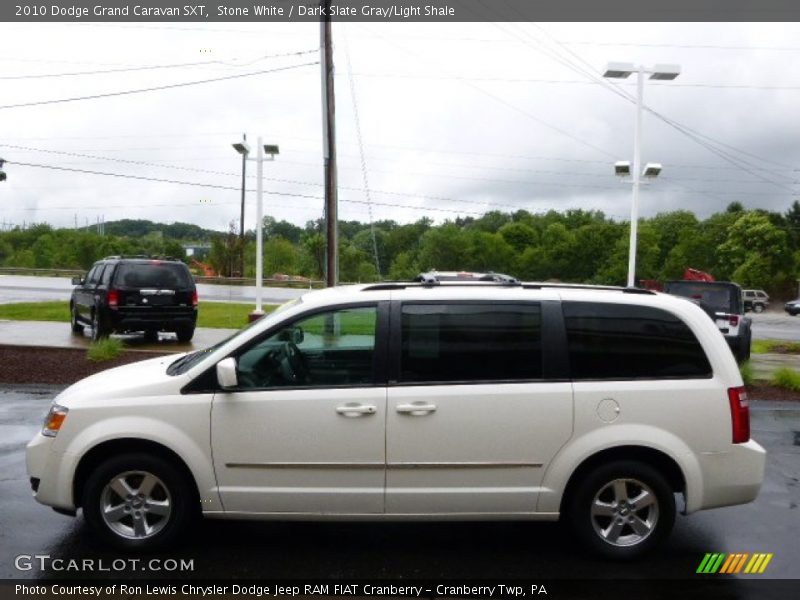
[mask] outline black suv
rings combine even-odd
[[[666,282],[664,291],[670,294],[686,297],[698,303],[715,322],[725,338],[738,361],[742,362],[750,358],[752,333],[751,328],[751,320],[744,316],[744,308],[742,290],[738,284],[731,282],[710,282],[686,280]]]
[[[179,341],[186,342],[192,339],[196,325],[198,297],[194,280],[188,268],[184,263],[174,259],[158,259],[140,256],[134,257],[111,256],[96,262],[86,276],[72,278],[74,286],[70,303],[72,332],[81,333],[86,325],[92,327],[92,338],[96,340],[114,333],[122,333],[143,331],[147,339],[156,340],[160,331],[176,332]]]

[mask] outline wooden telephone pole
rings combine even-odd
[[[335,130],[335,108],[333,58],[331,38],[330,0],[321,0],[323,15],[321,19],[320,41],[322,88],[323,136],[326,237],[326,284],[329,288],[338,284],[338,205]]]

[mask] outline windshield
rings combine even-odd
[[[250,323],[245,327],[213,345],[206,348],[189,353],[172,362],[167,368],[166,373],[173,376],[183,374],[200,362],[206,357],[235,338],[243,334],[257,324],[261,324],[266,320],[272,321],[277,315],[302,302],[302,298],[298,297],[283,304],[270,313],[259,319]]]

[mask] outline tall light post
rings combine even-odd
[[[255,160],[257,167],[257,204],[256,227],[256,308],[250,315],[250,321],[260,318],[264,314],[262,301],[263,297],[263,183],[263,164],[266,159],[272,161],[279,152],[279,145],[264,145],[259,135],[257,142],[257,153],[255,159],[248,157],[250,149],[246,142],[234,143],[233,147],[243,156],[243,160]],[[265,154],[269,155],[269,158],[265,158]]]
[[[634,135],[634,157],[632,173],[628,164],[628,173],[620,173],[620,166],[626,163],[617,163],[614,168],[618,175],[626,175],[630,172],[632,185],[632,196],[630,228],[629,260],[627,286],[632,288],[635,284],[636,255],[637,245],[639,201],[639,189],[642,176],[651,177],[657,176],[661,169],[660,165],[647,165],[654,168],[647,172],[642,172],[641,165],[642,113],[643,105],[644,75],[650,75],[649,79],[658,80],[674,80],[680,73],[680,65],[657,65],[650,67],[628,63],[609,63],[603,77],[624,79],[633,74],[637,74],[636,117]]]

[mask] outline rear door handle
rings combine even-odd
[[[340,406],[336,407],[336,412],[341,415],[348,417],[353,417],[376,414],[377,408],[375,405],[349,404]]]
[[[421,402],[418,403],[400,404],[396,405],[396,412],[403,414],[408,414],[412,416],[422,416],[430,414],[436,411],[437,405]]]

